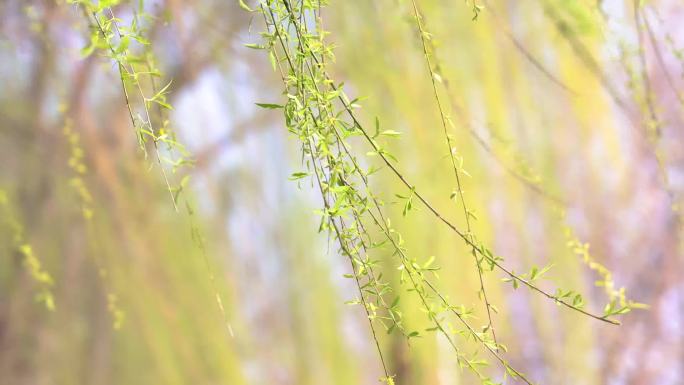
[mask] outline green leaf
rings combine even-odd
[[[533,266],[530,273],[529,280],[532,281],[536,279],[539,272],[539,270],[537,266]]]
[[[296,172],[290,175],[289,180],[298,180],[306,177],[310,175],[309,173],[303,172]]]
[[[583,306],[584,302],[582,297],[580,294],[576,294],[573,299],[573,303],[572,301],[573,306],[578,307],[578,308]]]
[[[405,217],[412,208],[412,199],[410,198],[406,200],[402,213],[403,216]]]
[[[433,262],[434,262],[436,258],[433,254],[433,256],[430,256],[426,262],[424,263],[422,268],[424,269],[428,269]]]
[[[129,36],[123,36],[120,41],[118,46],[115,51],[117,53],[122,53],[127,50],[128,46],[129,46],[130,40]]]
[[[158,99],[154,99],[149,101],[157,104],[166,109],[173,110],[173,108],[171,105],[164,101]]]
[[[248,12],[253,12],[253,10],[243,1],[245,0],[238,0],[238,3],[240,7]]]
[[[282,105],[267,103],[254,103],[258,106],[262,108],[269,109],[281,109],[285,107]]]
[[[277,69],[277,61],[275,56],[273,52],[271,51],[269,51],[269,60],[271,64],[274,71],[278,70]]]
[[[393,137],[397,137],[401,136],[401,132],[396,131],[392,130],[385,130],[380,133],[380,135],[385,136]]]
[[[452,200],[456,201],[458,196],[458,192],[459,191],[455,190],[450,194],[450,200]]]
[[[244,44],[244,46],[251,49],[255,49],[259,50],[262,49],[266,49],[266,47],[262,45],[253,43],[247,43],[249,44]]]

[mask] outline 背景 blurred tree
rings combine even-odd
[[[566,310],[523,286],[515,290],[502,271],[486,272],[480,282],[471,247],[438,220],[392,172],[357,134],[347,142],[362,168],[382,167],[368,180],[395,232],[401,233],[406,253],[429,271],[424,272],[452,304],[476,309],[472,323],[479,329],[490,322],[478,289],[485,286],[497,340],[509,348],[500,354],[532,381],[545,384],[678,384],[684,376],[682,260],[678,208],[682,190],[682,30],[677,21],[684,11],[676,1],[584,1],[538,0],[466,3],[431,0],[333,1],[300,14],[300,1],[244,2],[251,12],[237,2],[191,1],[102,2],[95,18],[79,4],[51,0],[7,1],[0,4],[0,248],[0,382],[9,384],[232,383],[258,384],[373,383],[390,374],[397,384],[477,383],[472,373],[460,369],[453,350],[427,317],[411,287],[390,244],[371,252],[378,265],[371,266],[393,290],[386,297],[400,315],[407,339],[396,326],[389,335],[376,318],[377,348],[362,307],[343,304],[359,298],[352,269],[330,222],[317,234],[326,201],[340,192],[319,192],[315,171],[332,178],[336,160],[324,154],[312,160],[311,136],[288,133],[300,127],[322,127],[307,117],[295,128],[297,106],[283,92],[283,74],[293,97],[305,97],[315,111],[344,107],[315,97],[312,79],[330,78],[363,107],[352,112],[372,134],[379,125],[378,143],[398,160],[391,162],[419,193],[459,229],[467,228],[515,273],[554,264],[537,285],[552,294],[557,286],[583,292],[587,310],[600,314],[610,288],[596,287],[594,281],[611,282],[651,308],[624,314],[618,327]],[[480,344],[453,336],[463,353],[491,361],[487,374],[500,381],[504,371]],[[168,145],[175,133],[195,165],[174,170]],[[248,49],[267,44],[276,24],[289,32],[286,46],[269,51]],[[335,58],[310,49],[316,39],[299,35],[306,27],[314,37],[323,28]],[[333,222],[374,228],[371,216],[354,221],[354,203]],[[90,44],[109,19],[114,47]],[[122,64],[141,78],[123,80],[130,93],[129,111],[120,80]],[[287,67],[286,49],[300,54],[301,66]],[[281,109],[260,108],[255,103],[290,106],[284,123]],[[359,240],[382,239],[382,231],[369,229]],[[122,50],[119,33],[137,35]],[[168,84],[160,99],[143,103],[139,93],[151,98]],[[377,350],[382,351],[388,373],[382,373]],[[599,264],[613,272],[608,281]],[[443,315],[456,327],[455,315]],[[161,147],[159,163],[153,146]]]

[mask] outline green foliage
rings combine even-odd
[[[177,184],[173,183],[167,169],[168,167],[174,175],[183,168],[194,164],[184,146],[180,143],[165,114],[169,110],[173,109],[167,98],[173,81],[169,81],[159,89],[156,81],[163,76],[156,65],[150,42],[146,37],[147,31],[143,21],[151,16],[145,13],[143,1],[140,2],[129,25],[122,25],[123,21],[115,16],[113,9],[120,1],[116,0],[66,0],[70,4],[78,5],[87,17],[91,30],[89,45],[82,50],[82,55],[87,56],[100,52],[117,64],[122,91],[131,122],[135,130],[139,146],[147,158],[150,143],[176,212],[178,212],[179,197],[188,185],[189,175],[183,176]],[[228,318],[212,267],[207,254],[204,238],[200,229],[194,218],[194,209],[187,199],[185,204],[190,221],[191,238],[196,248],[201,254],[215,298],[217,307],[223,317],[227,332],[233,337],[233,330]],[[67,120],[65,131],[72,146],[72,152],[79,156],[72,156],[69,165],[80,174],[85,173],[85,166],[79,163],[83,151],[78,148],[78,136],[72,133]],[[126,314],[119,308],[116,294],[109,293],[107,306],[112,316],[114,329],[120,329]],[[72,180],[84,204],[91,203],[91,199],[82,179],[77,177]],[[131,95],[137,93],[141,107],[141,112],[136,112]],[[92,210],[84,207],[84,215],[88,220],[92,215]],[[156,117],[153,112],[154,106],[158,107]],[[273,105],[261,104],[266,108],[273,108]],[[241,8],[250,9],[241,1]],[[107,271],[98,266],[100,271]]]
[[[90,42],[81,52],[85,57],[97,52],[102,53],[117,64],[122,89],[131,121],[141,150],[147,155],[147,145],[151,144],[155,159],[160,169],[175,208],[178,212],[177,196],[182,186],[175,186],[168,174],[167,167],[175,174],[180,169],[193,163],[183,145],[178,142],[176,135],[169,125],[169,121],[164,118],[164,110],[171,110],[172,106],[168,103],[167,98],[172,82],[168,82],[165,86],[157,88],[157,80],[162,74],[156,66],[150,42],[145,36],[146,32],[143,20],[148,16],[143,12],[142,1],[129,25],[122,25],[123,21],[115,16],[113,8],[120,1],[68,0],[68,3],[81,7],[91,27]],[[136,111],[131,98],[136,93],[142,106],[142,111]],[[161,108],[155,117],[152,111],[154,104]],[[148,87],[151,91],[145,91]]]
[[[424,28],[416,2],[412,2],[416,21],[440,116],[457,186],[451,198],[461,202],[467,227],[465,231],[459,230],[444,218],[407,180],[394,164],[397,160],[378,140],[380,136],[395,137],[399,133],[393,130],[380,131],[379,119],[375,120],[375,134],[371,135],[356,117],[353,104],[345,94],[342,85],[337,85],[327,72],[326,65],[334,60],[331,47],[324,40],[325,32],[321,29],[317,13],[322,5],[315,2],[263,1],[258,8],[268,28],[262,35],[264,44],[248,44],[249,48],[266,49],[280,74],[285,87],[286,104],[283,109],[287,128],[299,140],[307,171],[293,174],[292,179],[300,179],[311,175],[319,189],[323,203],[321,229],[329,231],[337,238],[341,253],[349,259],[353,271],[345,277],[356,279],[359,298],[349,303],[363,304],[385,374],[384,380],[392,379],[375,332],[375,322],[379,322],[390,332],[399,328],[408,340],[422,336],[418,331],[405,332],[397,309],[398,295],[390,306],[384,296],[391,291],[391,286],[381,281],[381,275],[376,272],[376,262],[372,256],[377,245],[388,246],[400,261],[401,283],[408,286],[407,291],[417,296],[429,321],[435,325],[428,330],[440,332],[449,342],[459,363],[473,372],[484,383],[491,383],[491,379],[480,372],[479,363],[461,350],[453,338],[455,334],[479,343],[512,376],[530,383],[525,376],[510,366],[500,353],[500,345],[496,342],[491,317],[483,332],[476,332],[462,313],[443,296],[425,273],[438,269],[430,267],[431,261],[421,266],[415,259],[408,256],[403,244],[403,237],[391,226],[382,207],[383,203],[368,182],[370,172],[361,167],[353,146],[347,139],[352,136],[361,136],[370,148],[367,155],[379,157],[386,167],[409,189],[409,195],[395,194],[402,201],[402,216],[407,216],[417,200],[470,245],[480,279],[480,291],[489,315],[493,306],[488,302],[482,278],[482,263],[487,262],[490,271],[496,269],[504,272],[516,289],[520,283],[562,305],[600,320],[617,323],[605,317],[620,313],[608,312],[603,316],[594,315],[581,309],[584,303],[581,295],[559,289],[555,295],[547,293],[533,283],[544,275],[551,266],[540,269],[534,266],[528,274],[517,275],[503,267],[501,258],[495,257],[477,240],[470,227],[470,220],[477,217],[467,208],[460,182],[463,159],[457,158],[448,128],[452,124],[442,105],[437,86],[443,79],[435,70],[431,61],[430,35]],[[445,316],[451,312],[463,329],[454,328]],[[265,108],[282,108],[277,104],[258,104]]]
[[[355,298],[346,302],[362,309],[383,371],[380,382],[410,381],[395,372],[385,339],[398,338],[411,347],[437,340],[446,342],[455,362],[483,384],[499,384],[500,377],[529,384],[533,381],[508,362],[508,348],[497,340],[494,314],[500,313],[490,283],[504,281],[504,290],[525,288],[551,303],[601,322],[618,324],[616,317],[647,306],[627,298],[626,290],[615,283],[611,271],[589,252],[589,244],[581,240],[565,222],[565,202],[545,189],[530,162],[505,140],[492,135],[500,143],[492,145],[472,128],[454,98],[449,73],[438,56],[439,41],[431,30],[418,0],[410,0],[409,10],[399,7],[420,51],[410,52],[427,70],[417,79],[430,86],[431,110],[420,111],[429,117],[420,122],[420,130],[438,132],[453,175],[447,190],[438,192],[441,199],[428,198],[427,186],[416,184],[408,171],[413,165],[394,151],[399,145],[416,146],[411,131],[376,117],[368,125],[360,111],[362,98],[351,99],[345,86],[332,75],[335,62],[334,45],[328,42],[321,15],[327,1],[307,0],[236,1],[236,6],[262,19],[265,26],[260,42],[243,44],[246,50],[262,51],[282,83],[282,99],[273,103],[255,103],[257,107],[282,113],[286,129],[297,143],[302,162],[287,178],[300,184],[311,182],[321,199],[319,231],[335,239],[339,254],[349,263],[343,276],[356,288]],[[194,163],[176,135],[167,115],[173,108],[170,95],[176,83],[164,77],[155,63],[148,24],[150,18],[141,0],[128,23],[114,14],[121,1],[69,0],[82,11],[90,29],[88,43],[82,50],[82,56],[101,55],[116,66],[120,89],[141,153],[153,155],[176,211],[190,184],[188,175],[175,175]],[[565,233],[566,248],[597,277],[595,285],[603,289],[608,300],[602,311],[595,312],[582,294],[574,289],[549,288],[555,285],[553,263],[524,261],[530,267],[508,268],[509,260],[496,254],[476,225],[490,219],[472,203],[479,192],[466,190],[467,178],[473,178],[463,165],[473,168],[471,144],[482,150],[516,180],[549,203]],[[433,252],[415,251],[412,234],[398,230],[406,225],[424,226],[426,216],[460,240],[466,252],[459,254],[449,245],[453,260],[466,260],[473,267],[447,279],[464,282],[478,297],[474,305],[449,297],[439,284],[445,270]],[[63,132],[68,154],[68,185],[84,222],[86,239],[97,239],[94,221],[97,192],[88,186],[87,150],[69,118],[64,119]],[[590,37],[596,33],[596,14],[581,1],[561,2],[548,0],[539,5],[589,69],[601,75],[590,53],[576,36]],[[36,300],[54,311],[53,278],[26,239],[19,221],[9,209],[7,194],[0,190],[3,224],[13,231],[13,248],[21,259],[26,273],[37,288]],[[632,90],[647,119],[642,122],[655,146],[663,120],[653,106],[645,59],[639,65],[625,64]],[[207,250],[207,241],[188,197],[185,202],[192,246],[201,254],[210,288],[229,335],[235,337]],[[114,289],[108,277],[111,272],[94,256],[114,330],[136,320],[123,310],[132,295]],[[474,21],[481,22],[486,9],[479,2],[465,1]],[[171,249],[176,243],[157,240],[152,231],[138,239],[158,241]],[[543,72],[547,71],[520,45],[516,47]],[[460,139],[455,132],[464,127],[473,143]],[[449,208],[457,213],[459,222],[449,219]],[[389,192],[383,186],[393,183],[401,188]],[[619,102],[607,83],[602,86]],[[465,280],[467,273],[477,278],[477,282]],[[302,283],[308,295],[311,282]],[[400,215],[398,227],[390,219]],[[417,313],[423,318],[417,320],[407,316]],[[385,202],[385,193],[397,200]],[[92,255],[103,246],[89,248]],[[429,142],[430,152],[439,144]],[[659,156],[660,172],[666,171]],[[435,129],[430,117],[440,124]],[[477,165],[471,175],[478,177]]]
[[[8,194],[5,190],[0,189],[0,215],[2,228],[7,229],[12,235],[12,250],[21,258],[26,271],[34,281],[37,287],[37,291],[34,297],[36,301],[43,304],[47,310],[55,311],[55,303],[54,296],[51,289],[54,284],[54,280],[49,272],[44,268],[43,264],[25,238],[24,231],[22,226],[12,211]]]
[[[383,136],[391,138],[398,137],[400,133],[394,130],[381,131],[379,119],[375,119],[375,133],[370,135],[356,115],[357,103],[346,96],[342,84],[337,84],[326,71],[327,64],[333,62],[332,46],[326,43],[318,14],[322,4],[312,1],[269,0],[260,2],[258,11],[263,17],[268,29],[261,33],[263,44],[246,44],[248,48],[267,50],[272,64],[282,78],[286,104],[257,104],[264,108],[283,109],[287,129],[299,140],[306,171],[295,173],[290,179],[296,180],[311,176],[318,187],[323,203],[321,229],[331,232],[338,241],[340,253],[349,259],[353,273],[344,276],[356,280],[359,298],[350,302],[364,307],[385,374],[383,381],[392,379],[375,332],[375,323],[381,323],[389,333],[398,328],[408,340],[422,336],[418,331],[406,332],[396,309],[400,297],[396,296],[389,306],[385,297],[392,289],[376,270],[377,261],[372,257],[377,246],[388,246],[399,260],[400,282],[408,286],[407,291],[417,296],[429,321],[435,325],[427,331],[440,332],[449,342],[460,365],[471,370],[485,384],[494,383],[478,369],[489,364],[464,353],[453,338],[457,336],[477,342],[495,359],[510,376],[531,383],[524,375],[509,365],[502,355],[503,349],[496,339],[490,313],[497,308],[488,301],[482,275],[487,271],[497,270],[504,273],[515,289],[521,284],[559,304],[595,319],[615,324],[619,323],[607,317],[626,313],[609,305],[601,317],[583,309],[585,300],[576,291],[559,289],[553,295],[535,284],[552,266],[534,267],[527,273],[519,275],[503,266],[503,258],[494,256],[475,236],[469,223],[478,218],[466,205],[461,182],[461,175],[469,175],[463,168],[463,158],[458,156],[449,129],[454,126],[446,111],[437,84],[447,84],[432,58],[434,49],[431,36],[426,30],[416,1],[412,0],[413,14],[421,42],[448,151],[455,177],[456,187],[450,198],[460,203],[466,225],[466,230],[460,230],[452,224],[426,200],[399,170],[398,161],[378,140]],[[466,314],[448,301],[426,274],[439,269],[431,266],[432,260],[422,266],[407,254],[402,237],[391,225],[378,194],[369,185],[370,168],[366,171],[355,153],[359,150],[347,139],[355,136],[363,138],[369,148],[367,156],[380,158],[382,166],[397,178],[409,190],[409,194],[397,194],[404,218],[414,209],[414,200],[419,202],[470,246],[480,280],[480,294],[489,317],[488,323],[480,333],[466,320]],[[454,328],[445,316],[451,312],[462,328]],[[474,21],[482,8],[474,3]]]

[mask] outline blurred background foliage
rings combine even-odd
[[[291,182],[287,177],[300,169],[299,144],[285,131],[280,113],[257,108],[254,103],[282,103],[282,85],[263,52],[244,48],[244,43],[258,43],[263,22],[231,1],[171,0],[145,2],[147,35],[174,108],[167,117],[196,161],[184,199],[193,200],[195,215],[175,212],[156,164],[139,150],[124,101],[115,63],[99,54],[84,58],[81,51],[88,43],[88,25],[77,7],[55,0],[0,1],[0,281],[0,384],[376,384],[381,373],[362,308],[343,304],[356,296],[351,281],[342,277],[350,269],[331,238],[318,232],[320,199],[309,181]],[[549,286],[571,287],[583,292],[591,309],[606,303],[603,288],[593,285],[600,277],[584,264],[576,243],[589,244],[592,258],[611,269],[616,285],[651,307],[624,315],[618,328],[563,310],[528,291],[501,282],[499,273],[486,275],[490,298],[501,310],[493,319],[512,364],[542,384],[681,384],[684,380],[684,294],[679,204],[684,186],[683,88],[684,8],[677,0],[643,1],[640,39],[632,0],[489,0],[474,21],[470,2],[422,0],[421,4],[453,102],[454,138],[468,174],[463,191],[478,217],[473,230],[517,271],[552,263]],[[336,49],[331,71],[352,97],[363,96],[361,117],[370,124],[377,116],[383,127],[403,133],[389,144],[403,171],[443,211],[465,224],[448,196],[454,188],[434,100],[409,3],[395,0],[333,1],[323,11],[323,22]],[[435,255],[440,287],[456,302],[477,307],[478,278],[464,244],[420,208],[404,218],[399,203],[388,207],[412,254],[423,260]],[[396,334],[379,337],[398,384],[474,384],[458,367],[444,341],[431,333],[410,342]],[[411,329],[426,328],[418,304],[403,298],[400,307]],[[389,173],[380,172],[373,183],[390,203],[401,188]],[[200,227],[207,249],[207,261],[191,235],[192,226]],[[135,3],[116,6],[117,15],[129,23]],[[396,264],[388,257],[382,271],[397,280]],[[226,319],[217,307],[216,292],[222,297]]]

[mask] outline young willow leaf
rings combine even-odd
[[[285,107],[282,105],[267,103],[254,103],[258,106],[262,108],[269,109],[281,109]]]
[[[385,130],[380,133],[380,135],[384,136],[395,137],[399,137],[401,134],[402,133],[397,131],[391,130]]]
[[[238,3],[240,7],[248,12],[253,12],[253,10],[243,1],[245,0],[238,0]]]

